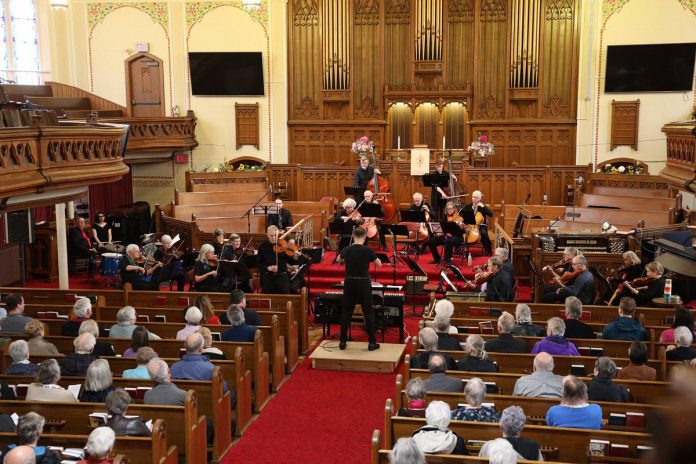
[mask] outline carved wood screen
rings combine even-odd
[[[259,107],[258,103],[254,104],[243,104],[235,103],[236,150],[243,145],[252,145],[259,149]]]
[[[618,101],[612,100],[611,131],[611,145],[610,150],[614,150],[618,146],[624,145],[629,146],[634,150],[638,150],[638,133],[639,111],[640,99],[633,101]]]
[[[290,161],[304,163],[314,160],[354,162],[349,147],[354,138],[367,134],[374,140],[379,153],[382,149],[410,148],[417,143],[440,149],[444,135],[453,148],[465,148],[478,133],[487,133],[497,148],[491,166],[508,166],[513,162],[548,164],[574,164],[579,10],[581,0],[288,0],[290,98],[289,118]],[[420,108],[424,103],[429,109],[426,117]]]

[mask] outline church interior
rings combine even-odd
[[[39,445],[54,446],[63,462],[139,464],[321,462],[413,464],[475,462],[692,462],[694,411],[696,269],[696,4],[691,0],[123,0],[3,0],[0,75],[0,332],[2,343],[0,414],[18,414],[21,423],[41,414]],[[113,420],[108,391],[127,391],[128,413],[148,421],[148,439],[117,431],[103,451],[97,412]],[[0,426],[4,462],[40,462],[39,446]],[[83,387],[74,404],[30,399],[37,384]],[[519,394],[522,382],[546,369],[555,374],[558,389],[549,395]],[[78,375],[65,370],[89,331],[91,360]],[[100,360],[107,361],[108,381],[98,402],[88,398]],[[157,402],[146,392],[166,386],[182,393],[178,403]],[[598,427],[582,425],[580,407],[600,408]],[[195,358],[207,371],[186,376],[180,364]],[[512,333],[521,349],[494,349]],[[56,352],[34,351],[34,332]],[[637,363],[650,371],[650,379],[628,376]],[[56,359],[63,377],[42,381]],[[455,389],[434,386],[444,371]],[[522,425],[512,436],[505,429],[515,416]],[[146,375],[138,379],[123,375],[138,366]],[[155,352],[141,364],[141,349]],[[88,450],[76,459],[67,449]],[[16,460],[26,450],[35,461]],[[626,396],[609,400],[607,390]]]

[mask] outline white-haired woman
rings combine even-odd
[[[207,244],[203,244],[200,249],[198,258],[196,260],[194,268],[195,290],[198,292],[223,292],[224,288],[222,284],[218,279],[218,265],[215,263],[217,259],[213,245]]]
[[[179,340],[185,340],[190,334],[195,333],[198,329],[203,316],[199,308],[195,306],[190,306],[187,310],[185,315],[185,319],[187,324],[184,328],[177,332],[176,339]]]
[[[388,455],[389,464],[426,464],[425,456],[412,437],[402,437],[397,440],[393,448]]]
[[[113,385],[113,379],[110,367],[108,361],[102,359],[98,359],[91,363],[87,370],[84,386],[82,390],[79,398],[81,402],[88,402],[103,403],[109,393],[115,389]]]
[[[493,372],[497,371],[496,365],[488,358],[484,348],[485,343],[482,337],[478,335],[472,334],[467,337],[465,351],[467,352],[467,356],[457,362],[457,369],[462,371],[477,372]]]
[[[672,345],[669,346],[666,353],[667,360],[674,361],[687,361],[696,358],[696,349],[691,348],[691,344],[693,343],[693,334],[689,328],[684,326],[680,326],[675,329],[674,335],[676,346]]]
[[[467,401],[467,403],[458,407],[452,414],[453,420],[459,420],[485,422],[499,422],[501,416],[494,407],[483,405],[486,395],[486,384],[479,378],[475,377],[468,380],[464,391]]]
[[[10,344],[8,349],[8,353],[13,362],[6,368],[4,374],[11,375],[34,375],[37,369],[37,365],[29,361],[29,350],[28,343],[24,340],[16,340]]]
[[[180,258],[175,249],[172,248],[174,244],[171,236],[165,234],[160,239],[161,246],[155,252],[153,256],[156,261],[164,264],[161,281],[176,281],[178,291],[184,291],[186,282],[186,275]]]
[[[530,336],[539,337],[544,336],[545,332],[544,328],[538,325],[532,324],[531,309],[527,304],[517,304],[515,311],[515,315],[516,323],[513,327],[511,333],[514,335]]]
[[[405,388],[405,394],[408,400],[405,408],[401,408],[397,413],[398,416],[413,417],[425,417],[425,409],[426,407],[425,398],[427,391],[424,380],[419,377],[413,377],[407,384]]]
[[[454,312],[454,306],[452,302],[448,300],[443,298],[436,302],[433,309],[435,314],[435,319],[445,320],[449,323],[452,316]],[[451,335],[457,334],[458,332],[457,327],[450,325],[448,325],[446,332]],[[426,326],[435,328],[436,324],[436,321],[426,321],[425,324]],[[437,332],[444,332],[438,329]]]
[[[421,451],[428,454],[442,454],[469,455],[463,439],[454,432],[448,429],[449,424],[451,420],[451,412],[449,407],[445,402],[439,401],[432,401],[426,409],[425,417],[427,425],[414,432],[412,436]]]
[[[540,450],[540,445],[535,441],[520,437],[526,423],[526,416],[523,409],[518,406],[511,406],[503,410],[500,419],[500,426],[504,440],[507,440],[518,454],[517,459],[536,460],[543,461],[543,457]],[[489,456],[484,452],[485,444],[481,451],[480,456]]]
[[[109,427],[98,427],[91,432],[86,445],[85,450],[88,455],[86,459],[81,460],[76,464],[109,464],[113,463],[113,458],[111,456],[115,441],[115,431]]]

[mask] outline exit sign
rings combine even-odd
[[[188,162],[188,155],[184,153],[174,154],[174,162],[178,164],[187,164]]]

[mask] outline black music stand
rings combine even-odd
[[[350,197],[352,197],[357,200],[358,198],[362,199],[363,195],[363,194],[366,189],[360,188],[361,187],[344,186],[344,188],[343,188],[345,196]]]
[[[223,260],[219,260],[220,271],[230,278],[235,277],[235,288],[238,288],[239,282],[241,280],[250,280],[250,275],[249,270],[246,264],[242,262],[236,261]]]
[[[412,281],[410,297],[412,305],[411,315],[418,315],[416,311],[415,301],[416,291],[416,282],[415,277],[419,277],[423,276],[427,277],[427,273],[420,267],[416,261],[412,259],[408,256],[404,256],[402,259],[409,269],[410,269],[411,273],[407,275],[407,281],[409,276],[410,277],[414,278]]]
[[[306,269],[307,277],[306,281],[307,287],[307,294],[311,296],[311,264],[318,264],[322,262],[324,251],[322,248],[315,248],[304,248],[301,250],[303,254],[309,256],[310,258],[306,263]],[[308,305],[307,312],[314,312],[314,308],[312,306],[312,299],[308,297]]]
[[[396,285],[396,267],[398,263],[398,259],[396,249],[396,236],[408,236],[408,229],[405,225],[391,224],[380,224],[380,233],[384,235],[391,235],[392,237],[393,275],[393,285]]]
[[[329,235],[340,235],[336,258],[340,254],[341,250],[346,246],[345,242],[346,238],[350,241],[354,227],[354,222],[344,222],[333,222],[329,224]]]
[[[430,173],[422,175],[423,186],[434,188],[438,187],[442,188],[448,186],[449,184],[450,177],[449,173],[445,174],[445,173]]]

